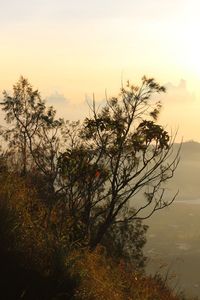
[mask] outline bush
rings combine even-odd
[[[179,300],[178,296],[173,295],[172,291],[168,288],[165,282],[160,278],[156,277],[146,276],[142,273],[136,270],[127,270],[122,260],[120,264],[117,264],[106,257],[105,250],[103,247],[99,247],[93,252],[86,250],[78,251],[74,251],[68,259],[66,265],[71,275],[77,282],[77,287],[73,300],[109,300],[119,300]]]
[[[146,257],[145,257],[143,252],[143,248],[146,242],[146,232],[148,228],[148,225],[143,225],[141,220],[134,220],[131,222],[125,222],[127,221],[116,223],[112,225],[104,237],[101,244],[105,247],[108,255],[117,262],[119,262],[122,260],[125,262],[127,267],[131,268],[133,267],[139,270],[143,270],[145,266],[146,261]]]
[[[67,276],[64,266],[64,248],[66,244],[63,238],[59,238],[55,233],[55,209],[49,216],[49,210],[38,197],[37,192],[24,178],[20,177],[16,174],[6,174],[0,177],[0,237],[1,241],[0,246],[0,263],[1,267],[0,274],[0,287],[1,295],[5,299],[9,299],[46,300],[54,299],[61,291],[65,296],[68,291],[72,292],[73,288],[73,284]]]
[[[122,228],[118,233],[114,232],[110,246],[111,248],[99,246],[93,251],[76,243],[70,246],[68,236],[69,220],[67,217],[65,222],[61,222],[60,215],[61,207],[56,206],[50,211],[43,200],[41,200],[37,191],[30,183],[29,181],[15,174],[5,174],[0,177],[0,236],[1,240],[0,249],[1,276],[0,285],[1,295],[4,299],[53,300],[65,299],[82,300],[111,300],[109,299],[118,300],[180,300],[184,298],[175,296],[160,276],[151,277],[145,276],[144,272],[139,272],[138,265],[131,264],[131,268],[123,254],[130,253],[121,249],[117,249],[117,245],[126,246],[126,238],[123,234]],[[138,227],[133,235],[137,233],[137,230],[146,230],[138,223]],[[138,247],[145,241],[138,239]],[[137,249],[137,243],[132,242],[135,247],[132,253]],[[111,258],[113,253],[114,259]]]

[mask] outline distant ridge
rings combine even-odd
[[[176,200],[187,200],[187,201],[196,199],[200,199],[200,143],[195,141],[187,141],[182,143],[180,155],[180,162],[176,171],[174,177],[168,185],[170,190],[179,190],[179,194]],[[180,145],[180,143],[174,143],[174,152],[176,152]]]

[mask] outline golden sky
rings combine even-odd
[[[121,84],[121,79],[137,83],[144,74],[155,78],[162,84],[168,84],[168,96],[163,99],[164,106],[160,120],[170,128],[179,128],[179,138],[200,140],[200,120],[199,116],[200,108],[200,40],[199,36],[200,24],[200,2],[196,0],[139,0],[121,0],[28,0],[0,0],[0,79],[0,90],[11,88],[21,75],[27,77],[33,85],[41,91],[44,97],[50,97],[51,102],[68,118],[78,118],[88,111],[84,101],[86,97],[91,98],[93,91],[100,102],[103,97],[106,88],[109,96],[117,93]],[[182,78],[186,81],[183,86],[180,81]]]

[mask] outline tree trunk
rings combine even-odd
[[[106,233],[112,222],[111,219],[107,219],[99,228],[95,237],[90,241],[89,246],[91,250],[95,250],[95,248],[96,248],[98,244],[100,244],[103,238],[105,233]]]

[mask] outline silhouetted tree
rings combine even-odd
[[[101,243],[106,249],[107,255],[117,262],[123,261],[129,269],[134,267],[135,268],[141,270],[145,267],[146,259],[143,252],[143,248],[146,242],[146,232],[148,228],[148,225],[143,225],[141,220],[136,220],[129,222],[125,220],[124,222],[118,223],[111,225],[107,232],[105,234],[103,238]]]
[[[59,132],[63,124],[63,119],[55,119],[56,111],[51,107],[47,108],[45,102],[41,98],[39,91],[33,89],[28,80],[21,76],[19,80],[13,87],[13,94],[11,95],[4,91],[3,94],[4,97],[1,103],[2,108],[5,113],[5,119],[9,125],[8,129],[2,131],[3,136],[8,144],[7,152],[14,154],[21,174],[26,175],[29,170],[34,171],[39,170],[48,180],[50,188],[53,192],[54,186],[54,182],[57,175],[57,168],[56,164],[58,155],[60,139]]]
[[[161,107],[161,103],[152,99],[153,94],[165,92],[165,88],[151,79],[143,77],[141,87],[133,86],[128,83],[126,88],[122,88],[119,97],[108,99],[104,107],[97,110],[94,101],[92,109],[93,117],[85,119],[82,130],[77,125],[77,132],[78,136],[73,144],[61,155],[59,160],[60,168],[59,172],[62,183],[58,191],[62,193],[71,216],[74,220],[74,224],[79,225],[81,234],[85,237],[89,245],[93,249],[99,244],[110,227],[124,222],[128,223],[138,219],[147,219],[155,212],[171,204],[176,196],[173,196],[168,202],[164,194],[166,181],[172,177],[179,161],[179,153],[173,154],[173,139],[163,127],[156,123]],[[140,191],[140,200],[136,207],[134,204],[134,200]],[[143,200],[141,191],[145,196]]]
[[[135,220],[148,218],[156,211],[173,203],[174,197],[167,201],[164,193],[165,189],[164,185],[166,181],[172,177],[177,166],[179,153],[173,154],[173,139],[163,127],[156,123],[161,107],[161,103],[151,98],[155,94],[165,92],[165,88],[154,81],[143,76],[141,87],[133,86],[128,83],[126,88],[122,88],[119,96],[107,100],[103,108],[97,110],[94,102],[92,108],[93,117],[85,119],[84,123],[74,122],[65,122],[61,119],[56,119],[56,112],[52,107],[47,108],[38,91],[34,91],[26,79],[21,77],[19,81],[13,88],[13,96],[4,91],[4,98],[1,104],[6,114],[6,121],[13,127],[7,131],[3,131],[3,135],[7,140],[10,148],[15,147],[21,155],[22,167],[22,173],[26,174],[28,169],[35,176],[32,181],[37,177],[43,180],[40,189],[50,206],[48,219],[50,223],[52,213],[58,208],[61,212],[58,217],[61,228],[65,219],[69,220],[68,224],[69,236],[68,243],[86,245],[93,249],[101,242],[109,229],[118,230],[124,228],[120,224],[135,224]],[[139,192],[140,201],[135,205],[134,200]]]

